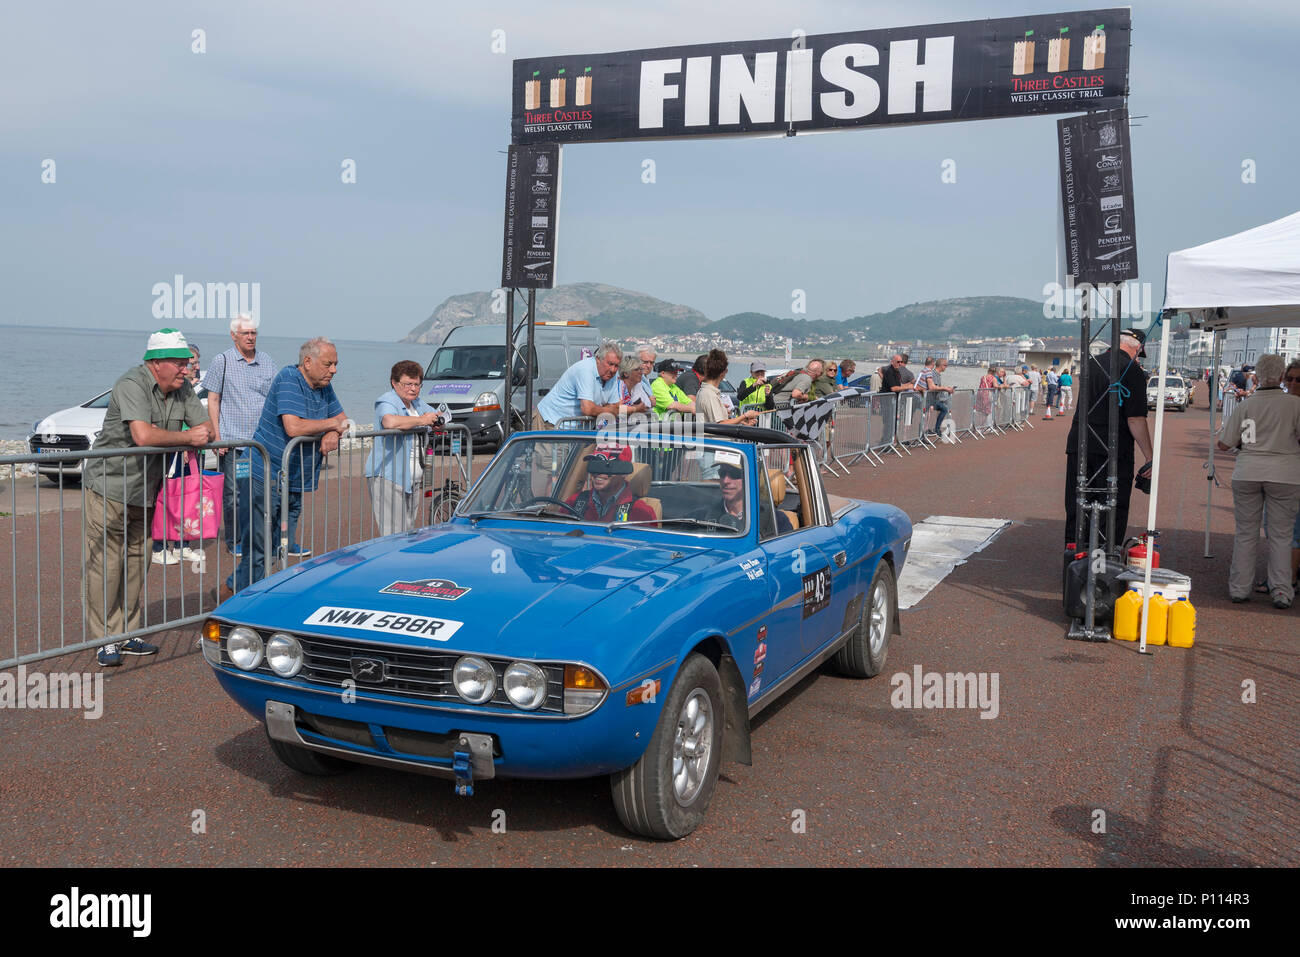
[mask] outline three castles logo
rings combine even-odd
[[[589,109],[568,109],[569,80],[573,81],[573,107],[586,107],[592,104],[592,67],[585,67],[582,73],[570,78],[565,67],[559,67],[555,75],[544,81],[541,77],[542,70],[535,70],[524,85],[525,132],[564,132],[592,129],[593,112]],[[543,104],[543,85],[545,81],[548,94]]]
[[[1106,41],[1105,24],[1098,24],[1094,30],[1083,38],[1080,67],[1070,74],[1071,42],[1068,26],[1059,28],[1057,35],[1043,41],[1036,39],[1034,30],[1026,30],[1023,39],[1016,40],[1013,45],[1011,71],[1011,102],[1032,102],[1042,99],[1072,98],[1076,96],[1101,96],[1105,81],[1101,72],[1105,65]],[[1034,78],[1037,67],[1036,53],[1041,47],[1046,53],[1043,71],[1048,75]]]

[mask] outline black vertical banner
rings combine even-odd
[[[555,255],[557,238],[560,183],[560,146],[553,144],[537,144],[524,146],[511,145],[508,150],[502,283],[503,288],[553,288],[555,283]]]
[[[1058,121],[1058,144],[1065,247],[1065,273],[1077,283],[1101,284],[1121,283],[1138,277],[1128,116],[1126,109],[1090,113]]]

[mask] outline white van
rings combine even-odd
[[[506,384],[505,325],[459,326],[449,332],[425,370],[425,400],[435,407],[446,404],[455,423],[466,425],[475,443],[498,444],[504,436],[502,406]],[[548,392],[571,365],[596,352],[600,344],[600,330],[585,322],[538,322],[534,332],[533,379],[534,403]],[[522,362],[517,360],[513,378],[512,407],[516,429],[526,428],[523,417],[525,372]],[[527,326],[516,329],[516,341],[520,355],[526,350]]]

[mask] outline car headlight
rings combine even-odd
[[[496,675],[490,664],[483,659],[473,656],[465,656],[458,660],[453,669],[453,682],[458,693],[463,699],[472,704],[481,704],[491,699],[496,689]]]
[[[256,669],[263,659],[264,647],[262,639],[258,633],[246,627],[240,626],[233,629],[227,638],[226,647],[227,653],[234,664],[243,670],[250,671]]]
[[[266,661],[273,671],[281,677],[289,678],[298,674],[304,663],[304,655],[300,644],[296,638],[284,633],[275,633],[267,642],[265,652]]]
[[[500,409],[500,400],[495,392],[483,392],[475,401],[474,412]]]
[[[533,710],[541,706],[545,701],[547,693],[547,679],[543,671],[533,664],[518,661],[513,663],[505,670],[503,678],[503,687],[507,696],[514,705],[525,710]]]

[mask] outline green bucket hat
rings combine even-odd
[[[164,328],[150,335],[146,351],[142,359],[146,360],[168,358],[191,358],[191,354],[184,335],[178,330],[170,328]]]

